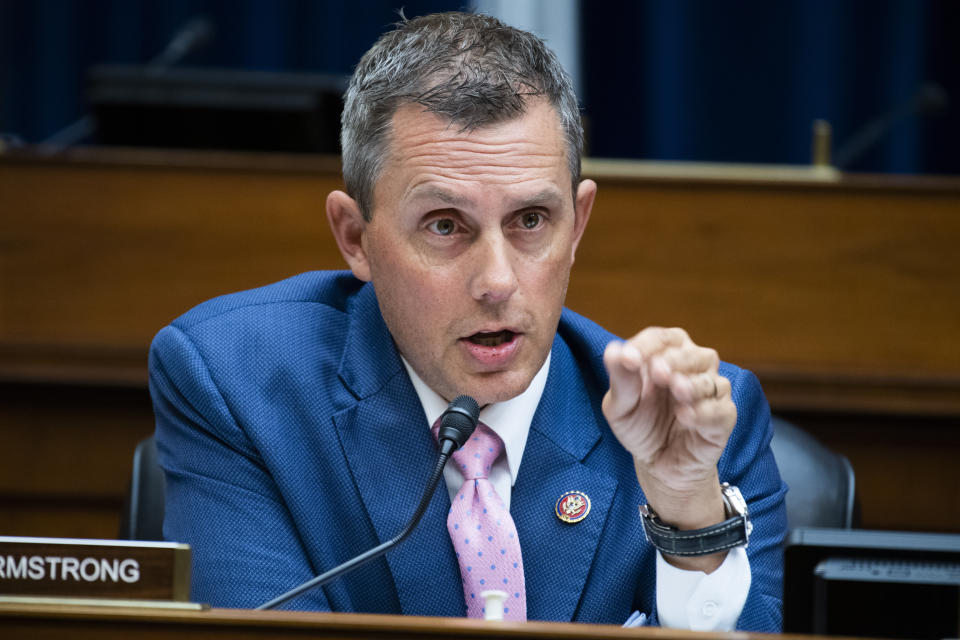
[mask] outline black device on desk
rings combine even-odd
[[[152,66],[98,65],[89,71],[87,81],[87,98],[95,120],[95,140],[105,145],[175,148],[320,153],[339,154],[340,116],[343,104],[342,96],[347,84],[347,77],[332,74],[284,73],[227,69],[159,68]]]
[[[868,530],[799,528],[790,532],[785,551],[784,590],[784,632],[878,637],[937,638],[960,637],[960,534],[872,531]]]

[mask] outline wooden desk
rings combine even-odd
[[[960,328],[960,262],[953,256],[960,243],[960,180],[886,176],[821,176],[800,171],[776,172],[588,161],[583,172],[599,182],[600,192],[571,277],[567,304],[624,336],[646,325],[683,325],[697,341],[759,374],[772,406],[850,457],[857,471],[866,527],[960,530]],[[0,533],[110,538],[116,531],[133,444],[153,429],[146,389],[146,349],[155,332],[186,309],[214,295],[265,284],[305,270],[343,267],[323,214],[326,194],[341,184],[337,157],[80,149],[55,159],[25,154],[0,156],[0,450],[10,452],[0,476]]]
[[[298,612],[284,612],[214,609],[203,612],[133,610],[49,606],[13,607],[0,604],[0,627],[6,640],[33,640],[40,638],[83,640],[137,639],[142,640],[173,638],[188,640],[199,638],[322,638],[350,640],[375,639],[445,639],[478,640],[495,638],[593,640],[644,638],[651,640],[763,640],[774,637],[790,640],[816,637],[743,633],[707,633],[658,628],[623,629],[616,626],[534,622],[520,623],[493,623],[465,619]]]

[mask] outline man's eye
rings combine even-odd
[[[456,224],[451,218],[442,218],[433,221],[428,225],[428,229],[437,234],[443,236],[451,235],[456,229]]]
[[[541,223],[543,218],[542,214],[535,212],[527,212],[522,214],[520,222],[524,228],[529,230],[536,229]]]

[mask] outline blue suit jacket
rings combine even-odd
[[[156,411],[158,452],[167,477],[166,537],[193,546],[193,599],[227,607],[253,607],[399,533],[409,519],[436,458],[436,448],[420,404],[380,312],[373,289],[344,272],[314,272],[259,289],[210,300],[185,314],[159,333],[151,350],[150,383]],[[529,619],[622,623],[634,609],[655,615],[655,551],[646,542],[636,507],[644,501],[628,454],[615,439],[599,408],[608,383],[602,360],[602,349],[615,336],[565,309],[554,344],[547,385],[534,418],[510,504],[523,550]],[[438,490],[415,533],[387,555],[291,603],[291,608],[446,616],[465,616],[458,566],[445,524],[449,503],[447,491]],[[781,543],[786,525],[782,486],[770,448],[769,410],[753,374],[724,363],[720,372],[731,380],[739,420],[719,464],[721,480],[737,485],[748,499],[755,528],[748,549],[754,579],[739,627],[754,630],[779,630],[781,617]],[[577,524],[562,523],[553,512],[558,496],[572,489],[587,493],[593,505],[589,517]]]

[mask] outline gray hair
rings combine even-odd
[[[543,96],[558,114],[565,137],[574,196],[579,182],[583,135],[579,109],[571,81],[553,52],[537,37],[486,15],[449,12],[400,21],[394,30],[383,35],[360,60],[347,89],[342,120],[341,142],[344,178],[348,194],[356,200],[366,220],[372,216],[374,187],[388,155],[392,116],[404,104],[420,104],[428,111],[446,117],[466,131],[523,116],[528,97]]]

